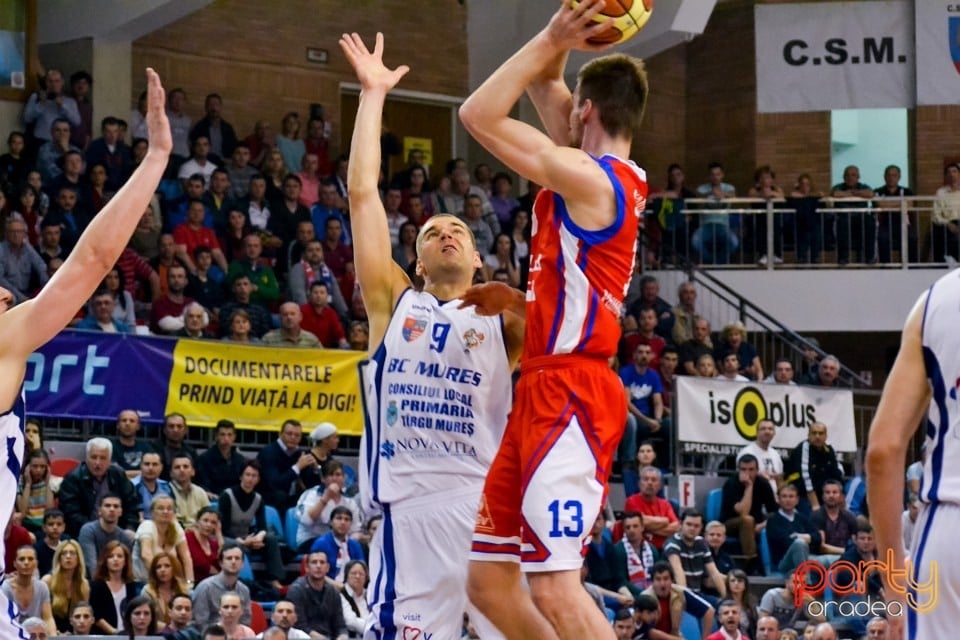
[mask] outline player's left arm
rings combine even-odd
[[[25,357],[47,342],[66,326],[81,306],[85,303],[120,256],[154,194],[165,170],[172,147],[170,128],[164,109],[165,100],[160,78],[152,69],[147,69],[149,146],[146,157],[128,181],[91,222],[66,261],[35,298],[27,301],[0,316],[0,327],[5,335],[17,336],[17,340],[5,341],[4,349]]]

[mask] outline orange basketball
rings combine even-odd
[[[616,44],[626,41],[638,33],[645,26],[653,11],[654,0],[605,0],[605,6],[594,20],[609,24],[609,28],[601,34],[590,39],[590,44]],[[571,0],[571,6],[578,6],[579,0]]]

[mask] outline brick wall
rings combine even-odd
[[[461,96],[467,93],[466,8],[455,2],[436,3],[430,0],[410,0],[406,2],[343,2],[339,0],[290,0],[266,3],[258,0],[219,0],[193,14],[133,42],[134,93],[131,105],[142,88],[141,69],[147,65],[156,68],[168,88],[183,87],[188,95],[188,111],[195,119],[202,117],[203,97],[214,90],[224,97],[223,115],[243,138],[250,133],[257,118],[268,118],[277,130],[284,112],[299,111],[304,126],[309,103],[321,103],[334,126],[335,145],[341,140],[339,129],[339,83],[356,81],[336,42],[345,29],[363,34],[370,43],[377,29],[385,33],[387,65],[408,64],[414,69],[403,81],[403,89]],[[330,62],[323,66],[306,62],[306,47],[326,48]]]
[[[668,50],[645,61],[650,85],[650,94],[640,132],[634,142],[632,154],[637,163],[647,171],[649,184],[655,188],[664,188],[666,178],[666,168],[673,162],[686,166],[686,162],[687,62],[686,49],[681,45]]]

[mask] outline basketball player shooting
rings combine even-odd
[[[0,451],[2,478],[0,482],[0,530],[5,530],[13,511],[23,459],[25,406],[22,386],[28,356],[62,330],[86,302],[113,266],[128,242],[162,178],[172,147],[170,128],[165,112],[165,98],[159,75],[147,68],[149,145],[146,157],[124,186],[91,221],[68,258],[37,296],[14,307],[12,293],[0,287],[0,372],[0,405],[6,410],[0,417],[0,431],[5,441]],[[21,638],[17,623],[8,615],[12,608],[0,593],[0,638]],[[0,558],[3,558],[3,541],[0,539]]]
[[[549,639],[615,638],[610,625],[580,585],[581,552],[605,497],[609,470],[625,424],[625,403],[610,400],[623,397],[622,385],[606,362],[616,353],[623,299],[633,271],[638,231],[648,189],[644,172],[627,159],[644,110],[648,89],[642,62],[622,54],[593,59],[580,69],[572,95],[562,76],[570,49],[602,49],[587,42],[607,28],[591,20],[605,5],[601,0],[572,6],[565,1],[546,27],[504,64],[462,106],[459,114],[468,131],[491,153],[521,175],[544,186],[534,205],[529,285],[526,296],[526,333],[515,400],[501,447],[487,477],[471,551],[469,594],[472,601],[509,638]],[[498,312],[510,303],[502,288],[483,284],[466,295],[463,302],[485,312]],[[525,90],[531,98],[549,135],[508,115]],[[529,597],[520,585],[521,567],[529,582]]]

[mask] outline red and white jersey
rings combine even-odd
[[[607,174],[613,186],[617,217],[609,227],[599,230],[586,230],[577,226],[570,217],[563,198],[557,193],[544,189],[538,195],[533,208],[529,277],[526,298],[526,332],[522,360],[540,356],[574,353],[605,358],[616,354],[620,333],[620,318],[636,255],[638,231],[646,205],[648,189],[645,172],[632,162],[607,155],[594,159]]]

